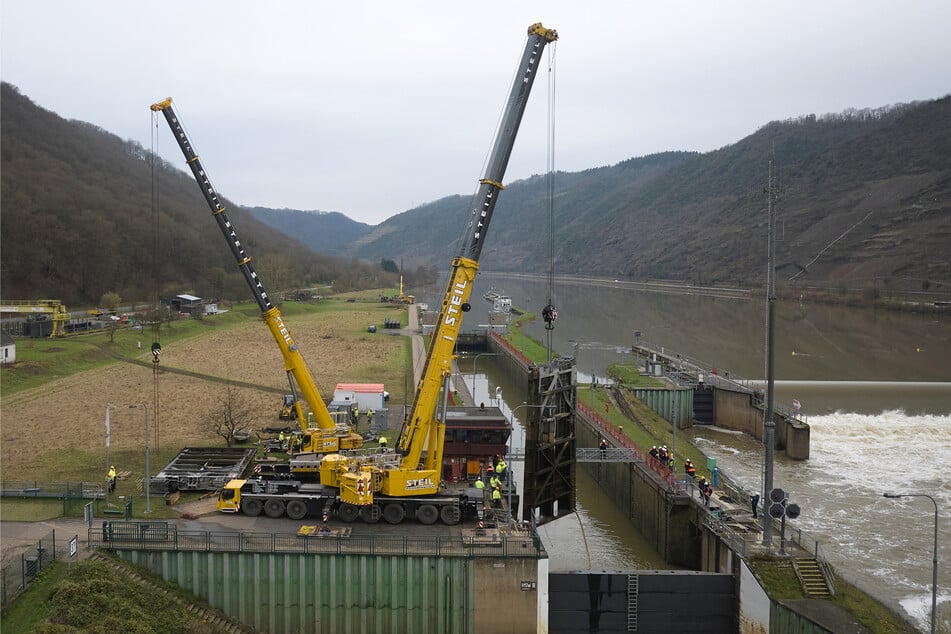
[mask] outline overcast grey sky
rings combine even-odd
[[[3,0],[0,10],[0,76],[38,104],[66,118],[85,120],[150,149],[155,136],[159,154],[184,169],[182,157],[162,118],[155,129],[148,105],[169,95],[218,190],[238,204],[338,211],[370,224],[446,195],[474,193],[530,24],[539,21],[561,34],[554,53],[554,166],[558,170],[578,171],[664,150],[710,151],[737,141],[772,120],[941,97],[951,92],[951,1],[863,1],[590,1],[503,2],[389,1],[183,2]],[[548,90],[546,77],[538,77],[506,175],[506,183],[545,172],[547,163]]]

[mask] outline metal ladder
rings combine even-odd
[[[628,575],[628,589],[627,632],[637,632],[637,613],[638,581],[640,576],[633,574]]]

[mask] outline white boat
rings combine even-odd
[[[512,301],[509,296],[499,295],[493,301],[493,312],[510,313],[512,308]]]

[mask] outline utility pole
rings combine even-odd
[[[764,480],[763,493],[768,494],[773,488],[774,450],[775,421],[773,412],[774,406],[774,361],[776,288],[775,281],[775,211],[773,205],[773,164],[770,160],[767,192],[768,200],[768,300],[767,333],[767,397],[764,415],[764,443],[765,447],[764,464]],[[762,546],[771,548],[772,532],[772,518],[764,513]]]

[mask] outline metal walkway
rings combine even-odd
[[[603,451],[598,448],[577,448],[575,456],[576,462],[595,462],[618,463],[629,463],[638,461],[640,459],[636,450],[625,448],[608,448]],[[504,456],[507,462],[523,462],[525,459],[525,450],[521,448],[512,450]]]
[[[628,463],[638,461],[638,455],[634,450],[626,448],[608,448],[604,450],[596,448],[578,448],[576,451],[576,462],[607,462],[616,463],[621,462]]]

